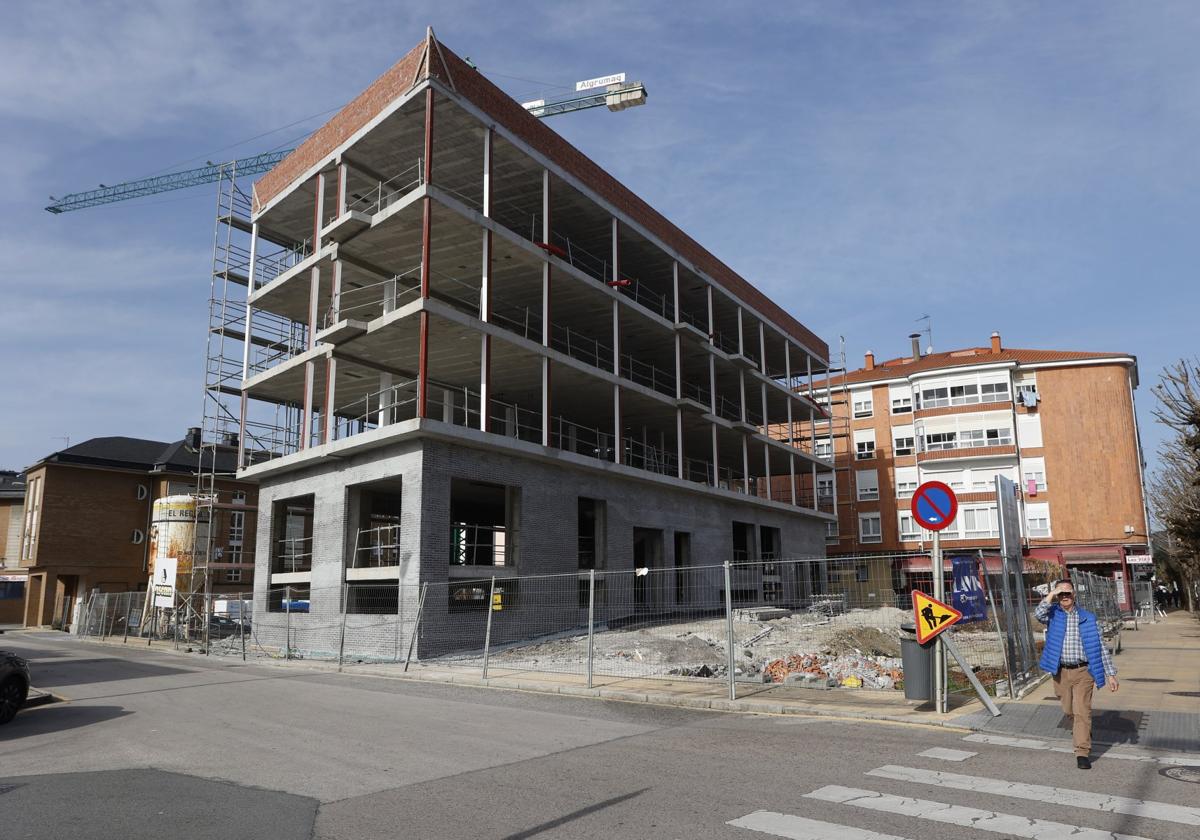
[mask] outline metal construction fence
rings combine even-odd
[[[911,591],[901,586],[903,556],[865,556],[833,558],[768,559],[719,565],[517,576],[504,567],[473,567],[474,576],[424,583],[406,580],[361,580],[328,587],[290,586],[212,595],[201,619],[186,609],[146,607],[144,592],[94,593],[75,629],[84,636],[168,640],[219,655],[326,660],[348,667],[362,662],[472,669],[484,675],[522,671],[577,675],[589,686],[597,678],[707,679],[727,682],[733,695],[738,684],[901,690],[900,626],[912,622]],[[955,639],[980,681],[998,693],[1006,693],[1035,676],[1037,651],[1031,623],[1032,586],[1020,571],[981,575],[989,602],[987,619],[951,628]],[[1082,603],[1106,617],[1115,609],[1115,594],[1104,579],[1086,580],[1077,571]],[[950,672],[951,691],[969,691],[966,679]]]

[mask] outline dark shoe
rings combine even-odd
[[[1086,770],[1091,769],[1091,763],[1089,758],[1085,756],[1078,756],[1077,759],[1077,768],[1082,770]]]

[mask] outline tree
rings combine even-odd
[[[1160,464],[1151,485],[1156,515],[1166,528],[1169,538],[1161,553],[1163,560],[1179,578],[1187,593],[1189,611],[1196,611],[1196,586],[1200,579],[1200,362],[1184,359],[1165,369],[1153,391],[1160,402],[1154,413],[1158,421],[1171,430],[1173,435],[1159,447]]]

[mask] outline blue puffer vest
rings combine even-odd
[[[1103,644],[1095,615],[1089,611],[1076,607],[1079,617],[1079,630],[1083,647],[1088,661],[1088,671],[1092,675],[1097,687],[1102,687],[1107,683],[1103,667],[1102,648]],[[1059,670],[1067,620],[1066,612],[1056,604],[1051,607],[1046,633],[1046,641],[1039,667],[1043,670],[1055,675]]]

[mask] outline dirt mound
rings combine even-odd
[[[857,627],[843,629],[829,636],[822,647],[824,652],[837,656],[852,654],[861,654],[872,656],[898,657],[900,653],[900,645],[895,633],[884,631],[871,627]]]

